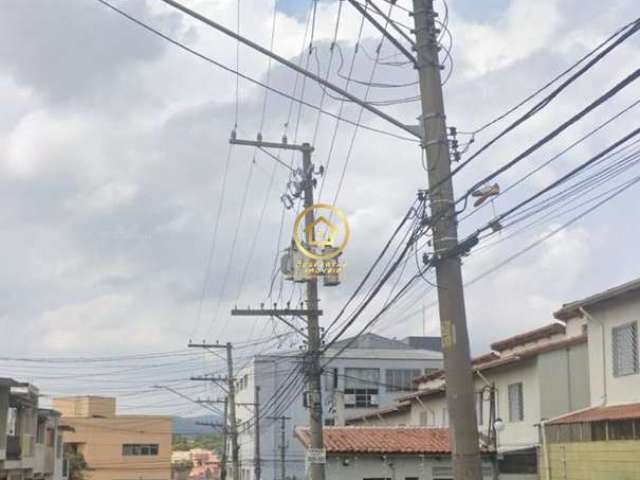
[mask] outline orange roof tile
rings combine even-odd
[[[556,334],[564,334],[566,330],[565,325],[558,323],[553,323],[521,334],[520,334],[492,343],[491,348],[497,351],[501,351],[531,342],[546,338]]]
[[[451,453],[449,441],[449,431],[445,428],[415,427],[327,427],[323,428],[324,445],[327,453],[371,453],[388,454],[393,453],[416,454],[447,454]],[[295,431],[296,436],[307,449],[310,444],[310,437],[308,427],[298,427]]]
[[[640,419],[640,403],[634,403],[636,404],[618,405],[592,408],[578,412],[565,415],[547,423],[548,425],[557,424],[579,423],[614,420]]]

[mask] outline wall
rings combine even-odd
[[[7,418],[9,403],[9,387],[4,387],[0,386],[0,461],[6,459],[6,444],[7,440],[6,436]]]
[[[605,442],[587,442],[555,443],[546,445],[549,458],[549,480],[604,480],[640,480],[640,441],[609,441]],[[539,466],[541,478],[546,479],[545,475],[546,465],[543,452],[541,450]]]
[[[300,357],[288,355],[276,356],[265,355],[255,357],[247,367],[238,372],[238,379],[247,376],[246,386],[237,392],[237,403],[254,403],[254,392],[255,378],[259,379],[262,414],[266,416],[283,415],[290,417],[286,422],[287,462],[287,476],[295,476],[299,479],[304,478],[305,453],[301,445],[293,437],[294,426],[308,425],[308,410],[303,407],[303,391],[307,388],[298,380],[298,376],[288,376],[300,361]],[[381,383],[385,381],[384,369],[401,368],[438,368],[442,366],[441,353],[409,349],[388,350],[382,349],[352,349],[344,352],[341,357],[335,359],[329,364],[329,368],[339,368],[339,382],[338,389],[344,389],[344,368],[379,368]],[[262,472],[263,479],[273,479],[278,468],[280,455],[278,448],[280,444],[280,421],[265,418],[261,424],[261,439],[263,463]],[[248,475],[253,479],[254,437],[254,429],[240,430],[239,441],[241,445],[240,456]],[[380,407],[392,404],[395,398],[404,395],[408,392],[387,392],[384,386],[380,386],[378,399]],[[333,416],[329,411],[333,400],[330,385],[325,385],[323,377],[323,410],[325,418]],[[251,419],[253,414],[250,408],[237,407],[237,416],[240,423]],[[374,411],[376,409],[358,409],[350,408],[345,411],[346,418]],[[279,391],[276,403],[281,407],[275,408],[272,398]]]
[[[590,405],[589,370],[588,348],[587,343],[564,349],[548,352],[539,356],[538,363],[540,386],[540,409],[541,419],[550,419],[569,412],[585,408]]]
[[[93,418],[63,417],[60,423],[72,426],[76,432],[64,432],[64,443],[84,443],[83,454],[89,466],[96,469],[91,472],[91,480],[135,479],[140,480],[169,480],[171,475],[170,469],[171,451],[171,418],[160,416],[118,416],[109,418]],[[159,444],[159,454],[155,456],[122,456],[122,444]]]
[[[433,457],[418,455],[387,455],[385,462],[380,454],[356,454],[352,455],[330,455],[327,461],[326,470],[327,479],[344,480],[361,480],[369,478],[388,478],[394,480],[403,480],[407,478],[417,478],[421,480],[431,480],[435,478],[452,478],[452,476],[445,475],[433,476],[434,467],[450,472],[451,461],[449,456],[441,456]],[[492,467],[490,463],[485,461],[483,465],[483,478],[487,480],[492,479]]]
[[[640,374],[617,377],[613,376],[611,331],[613,327],[619,326],[634,321],[639,323],[640,317],[640,298],[626,297],[615,299],[586,309],[591,318],[588,325],[591,398],[591,406],[603,405],[605,398],[605,382],[606,384],[606,404],[615,404],[640,402]],[[604,357],[603,354],[603,332],[600,322],[604,322]],[[602,376],[605,368],[606,380]],[[640,322],[638,328],[640,334]]]
[[[54,409],[61,413],[61,415],[68,417],[89,417],[93,416],[110,417],[115,415],[116,409],[116,399],[112,397],[80,396],[78,397],[70,397],[54,398],[52,402]]]

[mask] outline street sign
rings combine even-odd
[[[326,464],[326,450],[324,449],[309,448],[307,451],[307,463],[312,464]]]

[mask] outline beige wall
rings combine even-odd
[[[116,399],[111,397],[81,396],[79,397],[63,397],[53,399],[53,408],[58,411],[64,416],[71,417],[111,417],[115,415],[116,411]]]
[[[628,298],[606,302],[595,307],[585,309],[591,318],[588,325],[589,345],[589,359],[591,402],[592,406],[607,404],[635,403],[640,401],[640,373],[617,377],[613,376],[612,354],[612,341],[611,334],[613,328],[635,321],[640,331],[640,298]]]
[[[109,418],[93,418],[63,417],[60,422],[74,428],[76,432],[64,432],[64,443],[79,443],[81,452],[92,469],[88,480],[169,480],[171,476],[171,418],[162,416],[117,416]],[[122,456],[123,444],[159,444],[159,452],[157,456]]]

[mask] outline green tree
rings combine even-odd
[[[89,468],[82,454],[77,452],[69,452],[65,454],[65,458],[68,462],[69,476],[69,480],[86,480],[86,470]]]

